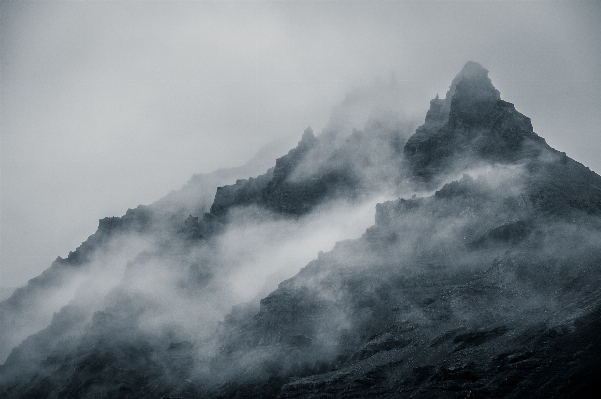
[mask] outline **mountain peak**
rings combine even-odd
[[[468,61],[461,70],[454,78],[446,95],[445,101],[450,103],[455,95],[457,90],[457,87],[461,82],[463,94],[471,95],[480,93],[479,97],[483,94],[492,99],[496,100],[500,99],[500,94],[493,85],[488,75],[488,70],[483,67],[478,63],[472,61]],[[475,88],[480,89],[473,93],[465,93],[466,89],[473,89]]]
[[[477,159],[498,162],[511,162],[538,154],[539,145],[524,145],[525,141],[545,145],[544,140],[534,133],[530,119],[515,110],[513,104],[501,100],[499,91],[494,87],[488,75],[488,71],[478,63],[470,61],[462,69],[453,80],[445,99],[436,98],[432,100],[424,124],[417,129],[415,134],[409,138],[405,146],[405,154],[412,164],[417,175],[428,176],[438,173],[468,155]]]
[[[453,81],[446,100],[450,102],[450,107],[449,120],[452,125],[459,124],[464,124],[475,125],[479,124],[489,111],[500,99],[500,93],[494,86],[488,76],[488,71],[479,64],[471,61],[466,64]]]
[[[457,76],[472,78],[487,78],[488,70],[483,67],[478,62],[468,61],[464,66]]]
[[[500,93],[493,85],[488,75],[488,70],[483,67],[478,63],[472,61],[468,61],[452,81],[444,99],[439,98],[438,94],[430,103],[430,108],[426,116],[425,124],[430,127],[434,125],[439,126],[448,120],[451,113],[452,108],[460,112],[455,112],[455,121],[466,111],[471,111],[479,114],[500,99]],[[474,107],[478,102],[481,106]]]
[[[247,169],[212,179],[203,195],[201,187],[165,206],[161,202],[128,210],[124,216],[101,219],[98,231],[65,259],[61,258],[0,306],[0,397],[130,397],[310,398],[322,396],[407,397],[594,397],[601,371],[601,306],[601,177],[550,147],[534,133],[529,119],[499,97],[484,68],[470,61],[453,81],[451,97],[433,99],[425,122],[407,142],[401,158],[402,124],[384,112],[337,147],[306,129],[300,142],[263,175],[216,188]],[[414,193],[411,199],[400,198],[376,205],[375,223],[360,236],[374,199],[399,193]],[[331,241],[356,236],[333,245]]]

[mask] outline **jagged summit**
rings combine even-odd
[[[477,120],[482,121],[491,108],[500,100],[500,93],[493,85],[488,75],[488,71],[479,64],[469,61],[463,68],[453,81],[447,97],[450,102],[450,112],[449,117],[454,124],[460,121],[465,121],[473,123]]]
[[[501,98],[498,90],[493,86],[492,82],[488,76],[488,70],[476,62],[468,61],[454,78],[444,100],[451,101],[455,95],[458,85],[463,81],[463,91],[467,94],[471,94],[483,99],[489,98],[491,99],[497,100]]]
[[[436,98],[432,100],[424,123],[406,143],[404,151],[411,167],[418,177],[429,179],[444,172],[449,173],[458,162],[465,166],[466,161],[481,160],[496,162],[510,162],[538,155],[543,147],[549,149],[544,140],[534,132],[529,118],[518,112],[511,103],[501,100],[500,93],[494,86],[488,76],[488,71],[479,64],[469,61],[453,80],[445,99]]]
[[[492,87],[492,83],[488,77],[488,70],[483,67],[478,62],[468,61],[461,70],[452,81],[451,88],[452,89],[457,86],[460,81],[465,79],[471,81],[487,82]]]
[[[500,99],[500,93],[493,85],[488,75],[488,70],[484,68],[479,64],[472,61],[468,61],[452,81],[445,97],[441,99],[437,93],[435,100],[431,100],[430,107],[426,117],[425,124],[430,126],[435,125],[440,125],[448,119],[451,110],[453,98],[457,97],[455,108],[460,108],[464,105],[471,106],[480,102],[493,102]],[[456,95],[458,85],[460,85],[458,94]]]
[[[308,128],[299,143],[264,174],[213,189],[214,200],[209,213],[187,215],[159,205],[134,209],[121,218],[102,219],[97,234],[66,260],[59,259],[44,278],[58,289],[35,291],[42,278],[0,305],[0,343],[8,330],[14,337],[3,346],[13,350],[0,370],[0,398],[54,398],[58,397],[133,398],[141,397],[222,398],[408,397],[419,398],[494,397],[597,398],[601,371],[601,305],[601,177],[550,147],[533,132],[530,120],[501,98],[482,66],[469,61],[453,81],[445,99],[434,98],[425,122],[404,146],[403,131],[387,117],[367,123],[364,131],[355,131],[340,147],[332,148]],[[362,206],[347,205],[356,199],[398,184],[400,198],[376,205],[375,223],[359,238],[341,241],[329,251],[320,253],[294,276],[282,281],[278,271],[293,269],[300,254],[311,250],[305,240],[320,241],[342,217],[344,229]],[[64,291],[94,259],[100,262],[79,295],[30,335],[15,323],[31,317],[31,312]],[[98,279],[105,286],[106,258],[124,268],[123,280],[116,280],[110,292],[92,292]],[[243,304],[237,288],[262,290],[252,303]],[[268,273],[279,283],[268,295],[258,285]],[[136,248],[147,241],[150,249],[115,253],[115,244]],[[184,209],[209,209],[195,204]]]

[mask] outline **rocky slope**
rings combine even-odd
[[[376,224],[359,240],[340,244],[335,250],[319,258],[263,300],[258,314],[225,326],[219,360],[227,365],[250,356],[256,358],[250,378],[231,377],[217,391],[219,396],[259,396],[262,391],[280,397],[593,397],[598,387],[599,347],[594,338],[599,331],[601,252],[600,241],[601,177],[546,144],[532,129],[529,120],[501,99],[480,66],[469,62],[453,83],[446,100],[434,100],[425,124],[408,140],[404,151],[417,179],[429,185],[460,170],[489,167],[488,172],[473,180],[469,175],[445,185],[429,198],[400,199],[377,206]]]
[[[210,174],[196,175],[180,190],[174,191],[151,205],[129,209],[123,217],[110,217],[100,220],[97,231],[65,258],[58,257],[47,270],[39,276],[30,280],[26,286],[17,289],[0,303],[0,363],[4,361],[12,349],[28,336],[48,326],[52,319],[53,314],[69,303],[76,295],[81,285],[91,278],[107,278],[111,264],[116,264],[120,273],[128,260],[132,259],[150,245],[143,245],[145,241],[164,241],[164,237],[172,237],[177,231],[185,229],[185,219],[190,215],[201,215],[209,210],[214,198],[215,188],[233,182],[241,177],[260,173],[271,165],[271,160],[287,150],[290,140],[283,140],[267,146],[245,165],[235,168],[219,170]]]
[[[451,173],[457,169],[461,170],[480,162],[488,163],[492,162],[509,163],[536,158],[544,148],[548,149],[543,139],[533,131],[530,119],[515,110],[514,105],[500,99],[500,94],[494,87],[487,75],[487,71],[476,63],[468,62],[453,81],[445,99],[436,99],[432,100],[424,123],[408,141],[404,149],[410,167],[418,177],[428,180],[438,175]]]
[[[102,299],[102,307],[92,315],[80,301],[63,308],[47,328],[31,336],[15,349],[0,370],[0,392],[7,397],[55,398],[220,397],[312,398],[323,397],[546,397],[593,397],[598,388],[601,322],[601,177],[547,144],[533,131],[530,120],[502,99],[480,64],[469,62],[455,78],[445,99],[433,99],[424,124],[405,142],[400,123],[374,119],[341,144],[306,131],[301,142],[265,174],[218,189],[210,209],[204,216],[192,215],[173,233],[131,262],[121,283]],[[206,309],[219,297],[228,306],[220,273],[230,270],[219,240],[234,223],[258,224],[266,218],[301,220],[327,201],[343,198],[352,202],[384,188],[390,192],[431,190],[431,195],[402,198],[377,204],[375,222],[359,239],[343,241],[314,260],[259,302],[236,305],[214,330]],[[121,228],[121,219],[107,220],[107,228]],[[177,286],[170,297],[155,291]],[[143,230],[145,217],[130,225]]]
[[[411,124],[401,123],[396,117],[384,114],[370,120],[364,132],[355,131],[347,141],[339,139],[346,132],[330,128],[326,140],[317,140],[309,127],[296,148],[276,161],[276,166],[257,178],[238,180],[233,185],[217,187],[220,182],[226,182],[243,173],[253,173],[264,168],[276,148],[261,153],[245,167],[196,176],[181,190],[172,193],[151,205],[130,210],[122,217],[105,218],[100,221],[98,231],[65,259],[58,258],[48,270],[0,305],[0,318],[2,322],[2,348],[5,356],[15,347],[3,368],[0,378],[7,381],[33,373],[51,351],[60,351],[63,342],[80,340],[86,325],[93,322],[93,314],[122,300],[138,301],[140,307],[152,307],[157,300],[142,296],[128,285],[138,277],[137,273],[147,274],[148,262],[169,264],[169,282],[152,282],[162,290],[179,290],[178,295],[189,295],[189,301],[207,300],[199,290],[213,291],[220,281],[207,288],[210,280],[217,280],[214,268],[222,268],[228,262],[220,259],[218,251],[211,248],[230,225],[244,223],[249,216],[259,218],[263,215],[259,210],[231,216],[229,210],[255,206],[268,213],[271,220],[275,214],[285,218],[299,218],[322,203],[342,197],[355,198],[370,194],[367,188],[378,184],[383,188],[391,166],[386,160],[397,157]],[[398,165],[392,164],[392,175],[399,175]],[[293,173],[303,173],[296,179]],[[119,285],[114,294],[109,291]]]

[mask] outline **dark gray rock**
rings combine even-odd
[[[125,288],[113,291],[109,306],[82,323],[75,309],[64,309],[47,329],[32,336],[17,349],[1,369],[0,393],[7,397],[150,397],[279,398],[372,397],[458,398],[523,397],[597,397],[601,367],[601,309],[598,298],[601,293],[601,177],[552,148],[532,130],[531,121],[502,99],[479,64],[469,62],[453,81],[445,99],[433,99],[425,121],[403,147],[401,132],[374,124],[363,132],[356,132],[339,148],[326,147],[308,129],[296,148],[277,160],[275,168],[262,175],[219,188],[209,214],[184,217],[177,231],[191,247],[218,233],[235,207],[253,206],[287,217],[301,217],[323,201],[340,196],[352,198],[373,187],[365,176],[376,176],[377,184],[406,184],[409,176],[422,189],[436,188],[433,195],[388,201],[377,206],[375,223],[360,239],[338,243],[260,301],[260,307],[236,306],[210,338],[196,341],[182,340],[177,330],[148,331],[138,322],[157,305],[151,297],[131,295]],[[120,219],[105,219],[98,236],[128,228],[143,232],[152,225],[152,217],[140,210]],[[191,293],[206,286],[213,270],[199,264],[189,265],[189,284],[181,287]],[[479,166],[508,172],[470,178],[469,171]],[[174,246],[168,239],[163,259],[176,259],[183,246]],[[72,330],[81,331],[62,348],[56,337],[69,337]],[[8,373],[9,368],[24,370],[22,376]]]

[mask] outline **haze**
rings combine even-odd
[[[184,185],[191,175],[243,164],[264,145],[281,137],[300,136],[308,125],[318,134],[326,124],[332,109],[351,89],[369,85],[378,77],[388,80],[393,73],[399,86],[404,113],[423,120],[431,98],[446,93],[448,83],[467,60],[475,60],[490,70],[490,77],[504,99],[515,104],[517,109],[532,118],[534,128],[549,144],[600,173],[598,150],[601,136],[601,49],[599,45],[601,5],[598,1],[552,2],[254,2],[30,2],[0,3],[1,196],[0,287],[16,287],[42,272],[58,256],[65,256],[95,231],[100,217],[121,215],[139,204],[147,204]]]

